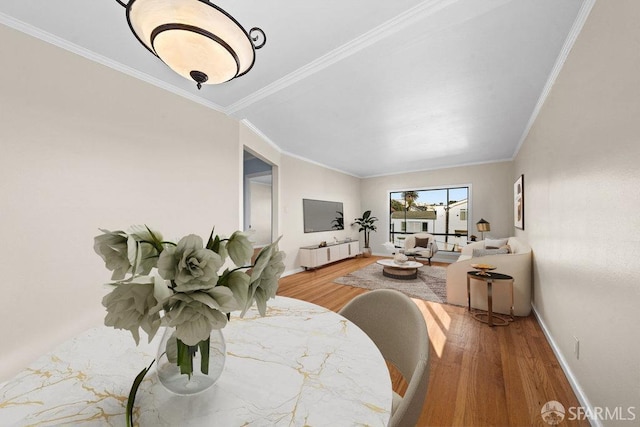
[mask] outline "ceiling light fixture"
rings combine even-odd
[[[198,89],[204,84],[216,84],[223,83],[245,74],[252,68],[255,61],[255,50],[264,46],[266,39],[264,32],[260,28],[254,27],[248,32],[227,12],[206,0],[131,0],[127,2],[116,0],[125,9],[129,27],[139,41],[151,52],[177,73],[186,78],[196,82]]]

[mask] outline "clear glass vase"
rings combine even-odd
[[[175,328],[167,327],[164,332],[159,347],[156,359],[157,363],[157,375],[160,382],[165,388],[174,393],[181,395],[190,395],[200,393],[212,387],[219,378],[223,371],[226,358],[226,344],[221,330],[212,330],[209,340],[203,341],[195,346],[188,346],[178,341],[175,336]]]

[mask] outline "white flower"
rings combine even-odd
[[[137,225],[131,227],[127,230],[128,238],[128,255],[129,261],[132,266],[136,266],[136,271],[133,271],[134,274],[148,275],[152,268],[156,268],[159,256],[159,253],[162,249],[161,240],[162,242],[162,236],[160,232],[153,230],[146,226]]]
[[[234,271],[230,273],[226,272],[224,273],[221,285],[228,287],[231,291],[238,305],[238,308],[244,308],[247,304],[251,305],[249,298],[250,276],[246,273],[242,271]]]
[[[124,279],[125,275],[131,270],[131,264],[128,257],[128,236],[122,231],[112,231],[101,229],[104,234],[94,237],[94,251],[105,261],[105,265],[107,269],[113,272],[112,276],[112,280],[119,280]]]
[[[227,325],[227,315],[223,312],[237,305],[230,290],[224,287],[220,287],[215,291],[215,296],[211,295],[212,289],[208,292],[200,291],[189,293],[178,293],[170,297],[168,302],[171,307],[166,313],[162,321],[163,325],[175,327],[177,338],[187,345],[194,346],[208,338],[213,329],[220,329]],[[217,299],[221,300],[220,304]]]
[[[218,278],[218,271],[222,266],[224,262],[218,254],[210,250],[204,248],[202,238],[195,235],[188,235],[180,240],[176,247],[167,247],[160,255],[158,262],[158,270],[160,275],[165,279],[174,281],[178,285],[174,291],[181,292],[193,291],[212,288],[217,284]]]
[[[130,330],[137,345],[139,342],[139,329],[141,328],[148,334],[150,342],[160,326],[160,316],[156,313],[150,313],[151,308],[157,305],[157,301],[154,295],[154,281],[152,277],[139,277],[130,282],[122,282],[116,285],[115,289],[103,298],[102,303],[107,309],[107,315],[105,318],[105,325],[120,329]]]
[[[253,248],[247,233],[236,231],[230,237],[225,246],[229,256],[236,266],[243,266],[249,263],[253,254]]]
[[[246,305],[242,314],[246,312],[255,298],[256,303],[261,316],[266,315],[266,301],[271,298],[275,297],[278,287],[278,281],[285,268],[283,261],[285,257],[284,252],[278,250],[278,245],[279,239],[261,250],[261,251],[256,259],[256,263],[251,273],[251,281],[248,304]]]

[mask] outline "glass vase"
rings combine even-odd
[[[223,372],[226,358],[226,344],[221,330],[213,329],[209,339],[201,342],[194,346],[188,346],[176,339],[175,334],[175,328],[167,327],[164,332],[158,350],[156,359],[157,363],[157,375],[160,382],[170,392],[181,395],[191,395],[203,392],[213,386]]]

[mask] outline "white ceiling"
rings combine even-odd
[[[127,26],[124,9],[114,0],[0,0],[0,22],[238,118],[285,152],[359,177],[364,177],[513,159],[595,0],[325,0],[319,3],[296,0],[221,0],[215,2],[248,29],[258,25],[267,35],[267,45],[258,51],[254,68],[246,75],[225,84],[204,86],[199,92],[191,82],[175,74],[139,44]]]

